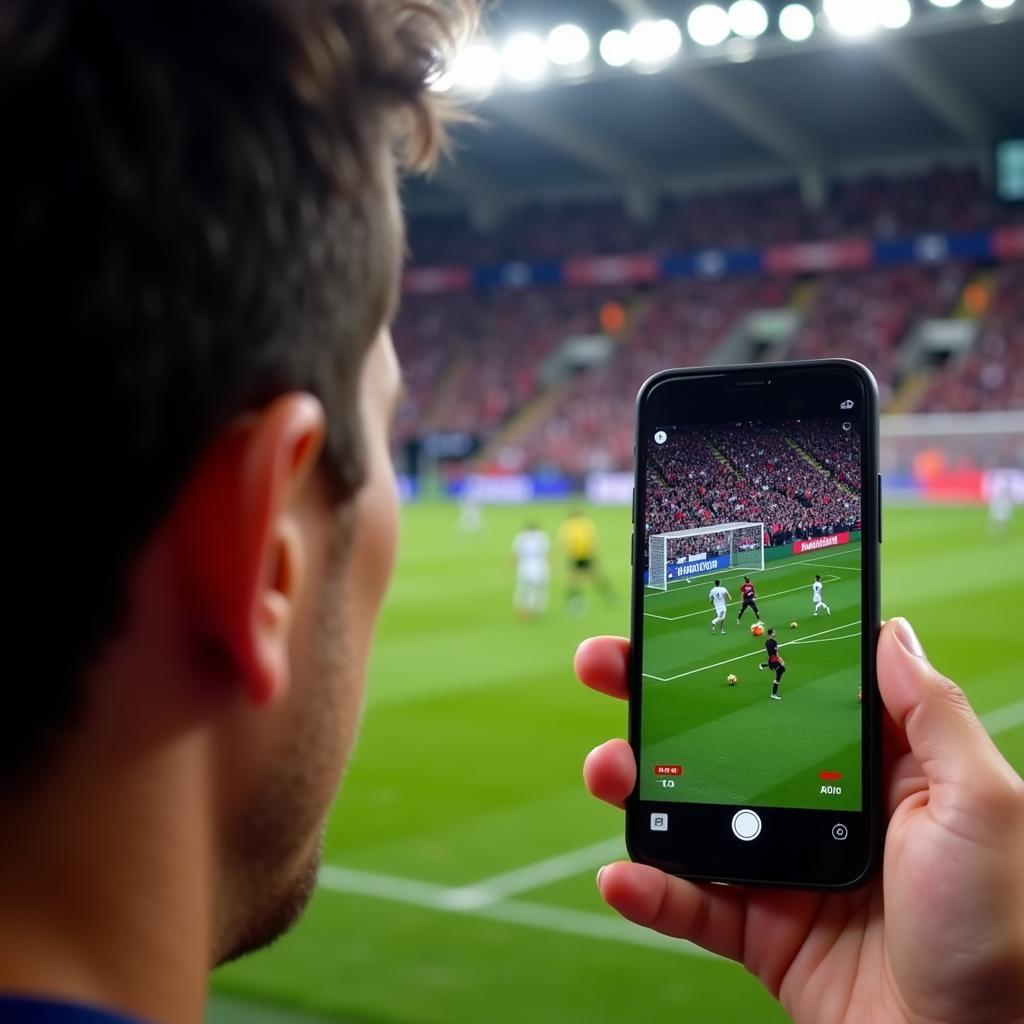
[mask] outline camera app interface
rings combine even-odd
[[[836,417],[769,422],[741,420],[697,427],[663,424],[648,432],[643,506],[645,511],[640,793],[642,800],[819,809],[861,810],[861,439],[852,403],[844,403]]]

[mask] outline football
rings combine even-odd
[[[791,629],[797,629],[799,624],[795,621],[791,621],[789,625],[790,630]]]
[[[763,635],[765,631],[764,626],[761,622],[755,622],[751,627],[751,632],[753,636],[759,637]]]
[[[727,677],[727,682],[729,686],[735,686],[737,682],[737,676],[734,674],[729,674]]]

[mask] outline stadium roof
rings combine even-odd
[[[455,160],[444,163],[431,181],[410,183],[406,200],[412,214],[468,208],[482,218],[522,202],[621,195],[638,202],[656,194],[795,177],[813,190],[833,175],[924,160],[987,161],[997,139],[1024,136],[1024,0],[997,11],[976,0],[941,8],[926,0],[824,0],[860,11],[902,4],[911,19],[899,30],[882,28],[854,40],[832,31],[818,0],[807,0],[817,16],[814,33],[799,44],[784,38],[777,29],[782,0],[764,0],[770,29],[754,41],[733,35],[718,46],[700,46],[688,34],[688,17],[697,4],[691,0],[507,0],[489,16],[485,30],[497,48],[523,30],[543,36],[558,23],[573,22],[591,38],[591,56],[575,76],[549,66],[541,82],[523,86],[505,75],[475,107],[482,124],[458,128]],[[681,49],[657,70],[608,66],[594,51],[606,31],[633,27],[639,19],[671,19],[679,29]]]

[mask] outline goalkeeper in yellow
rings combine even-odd
[[[558,540],[567,560],[567,608],[572,615],[582,615],[587,609],[587,603],[583,591],[584,584],[589,581],[610,604],[615,596],[597,564],[597,531],[595,525],[582,511],[573,510],[559,528]]]

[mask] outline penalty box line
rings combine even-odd
[[[700,579],[717,576],[725,580],[735,580],[745,575],[765,573],[791,567],[793,563],[789,559],[799,559],[802,564],[822,564],[824,559],[844,555],[854,554],[861,550],[859,542],[855,542],[855,546],[844,545],[841,551],[830,554],[823,555],[817,560],[806,559],[801,556],[787,556],[786,560],[777,565],[766,566],[763,570],[753,569],[729,569],[717,575],[714,571],[685,579],[669,581],[668,588],[664,591],[645,585],[645,591],[652,591],[644,595],[645,599],[666,595],[672,592],[684,583],[691,583],[696,579]],[[854,568],[843,566],[835,566],[829,565],[828,568]]]
[[[748,658],[760,655],[761,651],[755,651],[735,656],[713,664],[704,666],[668,677],[662,677],[647,673],[643,673],[644,678],[649,678],[661,682],[668,682],[672,681]],[[858,621],[831,628],[811,635],[808,640],[841,630],[861,625]],[[780,648],[792,645],[804,641],[804,637],[778,644]]]
[[[675,616],[667,616],[645,611],[645,616],[668,621],[677,621],[691,617],[709,614],[712,609],[702,608],[700,610]],[[761,595],[756,599],[761,601],[807,589],[808,585],[802,584],[800,586],[768,594]],[[829,575],[827,574],[823,582],[835,582],[840,581],[841,577]],[[738,603],[734,601],[733,607]]]

